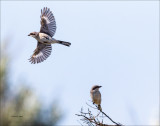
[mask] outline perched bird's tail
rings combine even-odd
[[[98,108],[101,112],[102,110],[101,105],[98,105]]]
[[[57,43],[67,46],[70,46],[71,44],[71,43],[63,41],[58,40]]]

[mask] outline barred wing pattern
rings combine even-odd
[[[33,54],[29,60],[32,64],[34,64],[42,62],[47,59],[50,55],[52,50],[52,46],[51,45],[47,45],[39,42],[37,44],[37,48],[35,49]]]
[[[43,11],[41,8],[41,17],[40,15],[41,21],[41,25],[40,32],[43,33],[50,35],[52,38],[54,36],[56,29],[56,24],[55,19],[53,15],[52,11],[50,11],[50,9],[46,7],[47,8],[44,7]]]

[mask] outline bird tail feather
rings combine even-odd
[[[71,44],[72,43],[68,42],[58,40],[57,44],[58,43],[66,46],[70,46]]]

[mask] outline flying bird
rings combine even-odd
[[[101,94],[99,90],[99,88],[103,87],[102,86],[94,85],[91,89],[90,94],[93,104],[97,104],[98,105],[98,109],[101,110],[102,110],[101,105]]]
[[[52,11],[50,11],[50,9],[46,7],[46,9],[44,6],[43,11],[41,8],[41,13],[40,17],[41,19],[40,23],[41,25],[40,32],[32,32],[27,36],[30,36],[36,39],[37,41],[37,47],[34,51],[33,55],[30,57],[29,61],[33,64],[40,63],[47,59],[50,55],[52,50],[52,48],[51,44],[55,44],[56,43],[61,44],[66,46],[70,46],[71,44],[71,43],[59,40],[57,40],[51,37],[55,36],[54,35],[56,31],[56,24],[55,19],[53,15]]]

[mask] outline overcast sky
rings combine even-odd
[[[25,81],[33,89],[35,94],[40,97],[46,106],[50,104],[53,100],[58,99],[60,107],[65,115],[65,118],[59,122],[59,125],[79,125],[78,119],[80,119],[74,115],[78,113],[82,106],[87,107],[86,104],[90,98],[90,90],[93,85],[97,84],[103,86],[100,90],[102,95],[102,109],[114,120],[123,124],[138,125],[154,124],[151,118],[158,118],[159,104],[159,39],[159,11],[158,1],[140,1],[132,1],[128,2],[122,1],[76,1],[62,1],[48,2],[36,1],[32,2],[10,1],[1,1],[1,41],[3,41],[7,38],[11,43],[9,49],[12,58],[11,67],[12,69],[10,78],[14,85],[12,85],[12,89],[16,92],[16,82]],[[71,47],[66,47],[58,44],[52,45],[53,48],[51,56],[44,62],[36,65],[30,64],[27,59],[29,59],[37,45],[36,39],[26,36],[31,32],[40,30],[40,10],[44,7],[49,7],[52,11],[55,17],[57,26],[55,37],[56,39],[68,41],[72,43]]]

